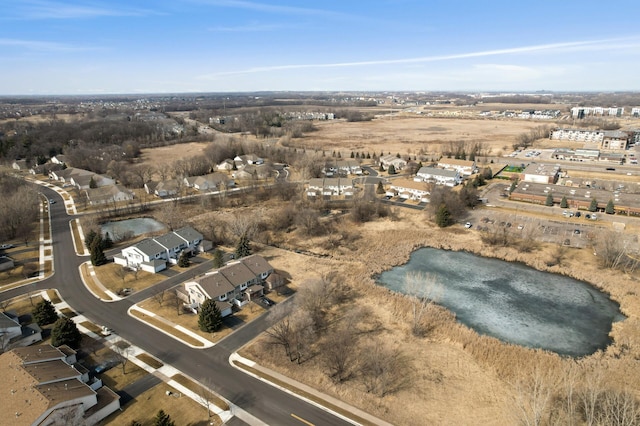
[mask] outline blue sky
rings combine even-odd
[[[271,91],[453,90],[458,91],[619,91],[640,90],[640,29],[637,24],[640,1],[582,1],[380,0],[302,1],[280,0],[158,0],[152,1],[122,0],[0,0],[0,95]]]

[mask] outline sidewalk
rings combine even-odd
[[[141,360],[136,356],[146,352],[127,341],[130,350],[128,360],[149,373],[161,378],[166,378],[169,380],[164,380],[167,384],[175,389],[183,395],[188,397],[206,408],[205,403],[199,395],[170,378],[178,374],[184,375],[181,371],[171,366],[166,364],[159,368],[154,368]],[[82,315],[77,315],[72,318],[81,332],[95,339],[104,340],[106,345],[111,347],[117,342],[125,340],[115,334],[104,336],[99,335],[83,326],[81,323],[86,322],[92,322]],[[230,420],[233,416],[232,412],[233,408],[228,411],[224,411],[210,402],[208,408],[224,422]],[[63,301],[54,305],[57,311],[67,308],[71,309],[67,303]],[[50,300],[45,290],[40,294],[45,299]],[[217,395],[221,400],[225,399]],[[213,395],[215,393],[209,390]],[[196,384],[198,381],[193,380]]]
[[[323,393],[307,385],[292,379],[243,357],[236,352],[234,352],[229,359],[230,364],[237,369],[294,396],[299,398],[344,420],[355,425],[368,424],[386,426],[394,426],[366,412],[344,402],[336,398]],[[273,382],[266,378],[245,369],[237,364],[242,364],[280,382],[288,384],[284,387]],[[334,411],[333,407],[353,415],[349,417],[341,413]],[[306,397],[305,394],[313,396],[314,400]]]

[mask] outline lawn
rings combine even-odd
[[[94,268],[97,277],[103,286],[117,294],[122,288],[131,288],[135,291],[139,291],[154,285],[164,280],[164,276],[160,274],[154,274],[143,271],[133,272],[126,269],[122,266],[114,263],[108,263]]]
[[[90,275],[87,264],[81,264],[81,273],[83,278],[90,290],[100,298],[104,300],[112,300],[112,298],[105,293],[95,282],[93,277]]]
[[[36,295],[32,296],[34,297],[24,296],[8,301],[8,306],[3,310],[11,311],[15,312],[18,316],[27,314],[31,314],[33,310],[38,303],[43,300],[39,293]]]
[[[180,374],[176,374],[170,378],[195,393],[199,395],[203,395],[211,404],[213,404],[222,410],[225,411],[229,410],[229,406],[226,402],[207,390],[206,390],[199,384],[184,376]]]
[[[203,343],[197,340],[186,334],[181,332],[168,324],[156,318],[147,315],[136,310],[132,310],[131,315],[147,323],[168,333],[185,342],[194,346],[203,346]]]
[[[123,411],[117,411],[98,424],[105,426],[126,425],[131,424],[134,420],[139,422],[142,426],[152,426],[155,415],[161,409],[165,411],[177,425],[188,426],[222,425],[221,420],[214,414],[208,419],[206,408],[186,396],[181,396],[178,391],[164,383],[160,383],[137,397],[123,407]]]
[[[82,241],[78,228],[78,223],[76,219],[70,221],[70,224],[74,241],[77,248],[77,252],[81,255],[85,254],[85,248],[82,242]]]
[[[83,347],[87,347],[91,352],[83,361],[85,367],[89,368],[104,363],[108,363],[113,366],[106,371],[97,376],[104,381],[102,382],[113,390],[121,390],[128,385],[149,373],[132,362],[127,359],[132,356],[124,351],[122,356],[113,350],[105,346],[95,339],[83,339]],[[125,357],[127,360],[123,370],[122,361]]]
[[[144,309],[150,311],[172,323],[182,326],[189,330],[210,341],[215,342],[230,334],[234,329],[229,327],[223,323],[222,328],[214,333],[207,333],[200,330],[198,326],[198,315],[189,313],[181,313],[179,314],[174,304],[164,301],[161,306],[155,298],[150,298],[140,303],[139,306]],[[249,303],[243,307],[241,311],[234,312],[233,316],[236,320],[240,320],[244,324],[253,320],[262,314],[266,309],[254,303]]]

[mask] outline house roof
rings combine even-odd
[[[3,312],[1,313],[0,314],[0,330],[5,330],[9,328],[18,327],[20,327],[20,324],[16,321],[12,319]]]
[[[180,245],[185,243],[185,241],[177,235],[172,232],[154,238],[155,242],[161,245],[167,249],[175,248],[180,246]]]
[[[172,179],[170,180],[162,181],[157,183],[155,187],[155,190],[160,191],[160,190],[171,191],[175,191],[178,189],[179,185],[177,180],[176,179]]]
[[[422,191],[429,192],[426,183],[422,181],[416,181],[412,179],[404,178],[394,179],[391,183],[391,187],[398,189],[408,189]]]
[[[25,354],[46,354],[63,356],[63,354],[51,345],[42,346],[19,348],[0,355],[0,377],[4,378],[3,388],[6,392],[0,400],[0,409],[6,416],[11,415],[11,424],[17,426],[33,424],[39,417],[62,402],[78,400],[87,396],[95,395],[94,391],[88,386],[77,379],[80,373],[60,359],[37,362],[35,356],[29,358],[33,364],[24,365]],[[40,379],[59,380],[48,384]],[[15,418],[12,413],[16,413]]]
[[[207,294],[211,299],[215,298],[234,290],[235,286],[231,284],[225,276],[218,271],[215,271],[196,279],[195,281]]]
[[[203,235],[201,234],[193,228],[189,226],[187,226],[174,231],[175,235],[176,234],[180,237],[190,242],[203,239]]]
[[[81,376],[80,373],[61,359],[57,359],[55,360],[51,360],[28,364],[23,364],[23,368],[36,380],[40,383],[56,382],[61,380],[65,380]]]
[[[248,282],[255,279],[256,275],[252,273],[252,272],[242,261],[234,263],[228,264],[224,267],[219,270],[220,273],[224,275],[231,284],[235,287]]]
[[[120,194],[125,194],[128,196],[132,196],[132,193],[124,187],[120,185],[109,185],[101,187],[86,189],[88,199],[93,202],[97,201],[112,200]]]
[[[50,345],[39,345],[37,346],[32,346],[17,348],[12,350],[12,353],[20,359],[22,363],[40,362],[55,359],[65,359],[65,354],[58,349]]]
[[[158,253],[165,251],[164,247],[159,244],[151,238],[147,238],[135,244],[134,247],[136,248],[148,256],[154,256]]]
[[[460,174],[454,170],[448,170],[430,167],[424,166],[418,171],[418,175],[424,175],[439,176],[449,178],[454,178]]]
[[[473,167],[475,163],[474,161],[458,159],[444,158],[440,160],[439,159],[438,165],[447,165],[454,166],[469,167]]]
[[[273,267],[261,256],[255,254],[241,259],[241,261],[244,265],[248,267],[251,272],[256,276],[263,275],[261,274],[269,273],[273,271]]]

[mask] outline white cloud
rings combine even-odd
[[[242,70],[219,72],[198,76],[202,79],[216,79],[221,77],[239,74],[248,74],[300,69],[356,67],[364,66],[406,64],[449,61],[463,59],[524,54],[569,52],[578,51],[587,51],[614,50],[621,46],[628,50],[632,45],[640,46],[640,41],[636,38],[629,38],[625,39],[607,39],[586,41],[566,42],[527,46],[462,53],[397,59],[334,63],[298,64],[280,65],[249,68]],[[632,43],[621,44],[622,41],[632,41]]]
[[[92,48],[75,46],[67,44],[53,42],[33,40],[12,39],[4,38],[0,38],[0,46],[17,47],[33,51],[50,52],[65,52],[82,51],[93,50]]]
[[[142,16],[152,14],[157,14],[157,12],[146,9],[120,8],[114,8],[109,5],[85,5],[45,0],[22,0],[19,2],[15,2],[10,13],[5,16],[4,19],[19,19],[32,20],[55,19],[81,19],[101,17],[134,16]]]
[[[321,9],[298,7],[276,5],[240,0],[189,0],[194,3],[204,4],[221,7],[232,8],[280,14],[295,15],[323,16],[332,17],[343,17],[347,15],[336,12]]]

